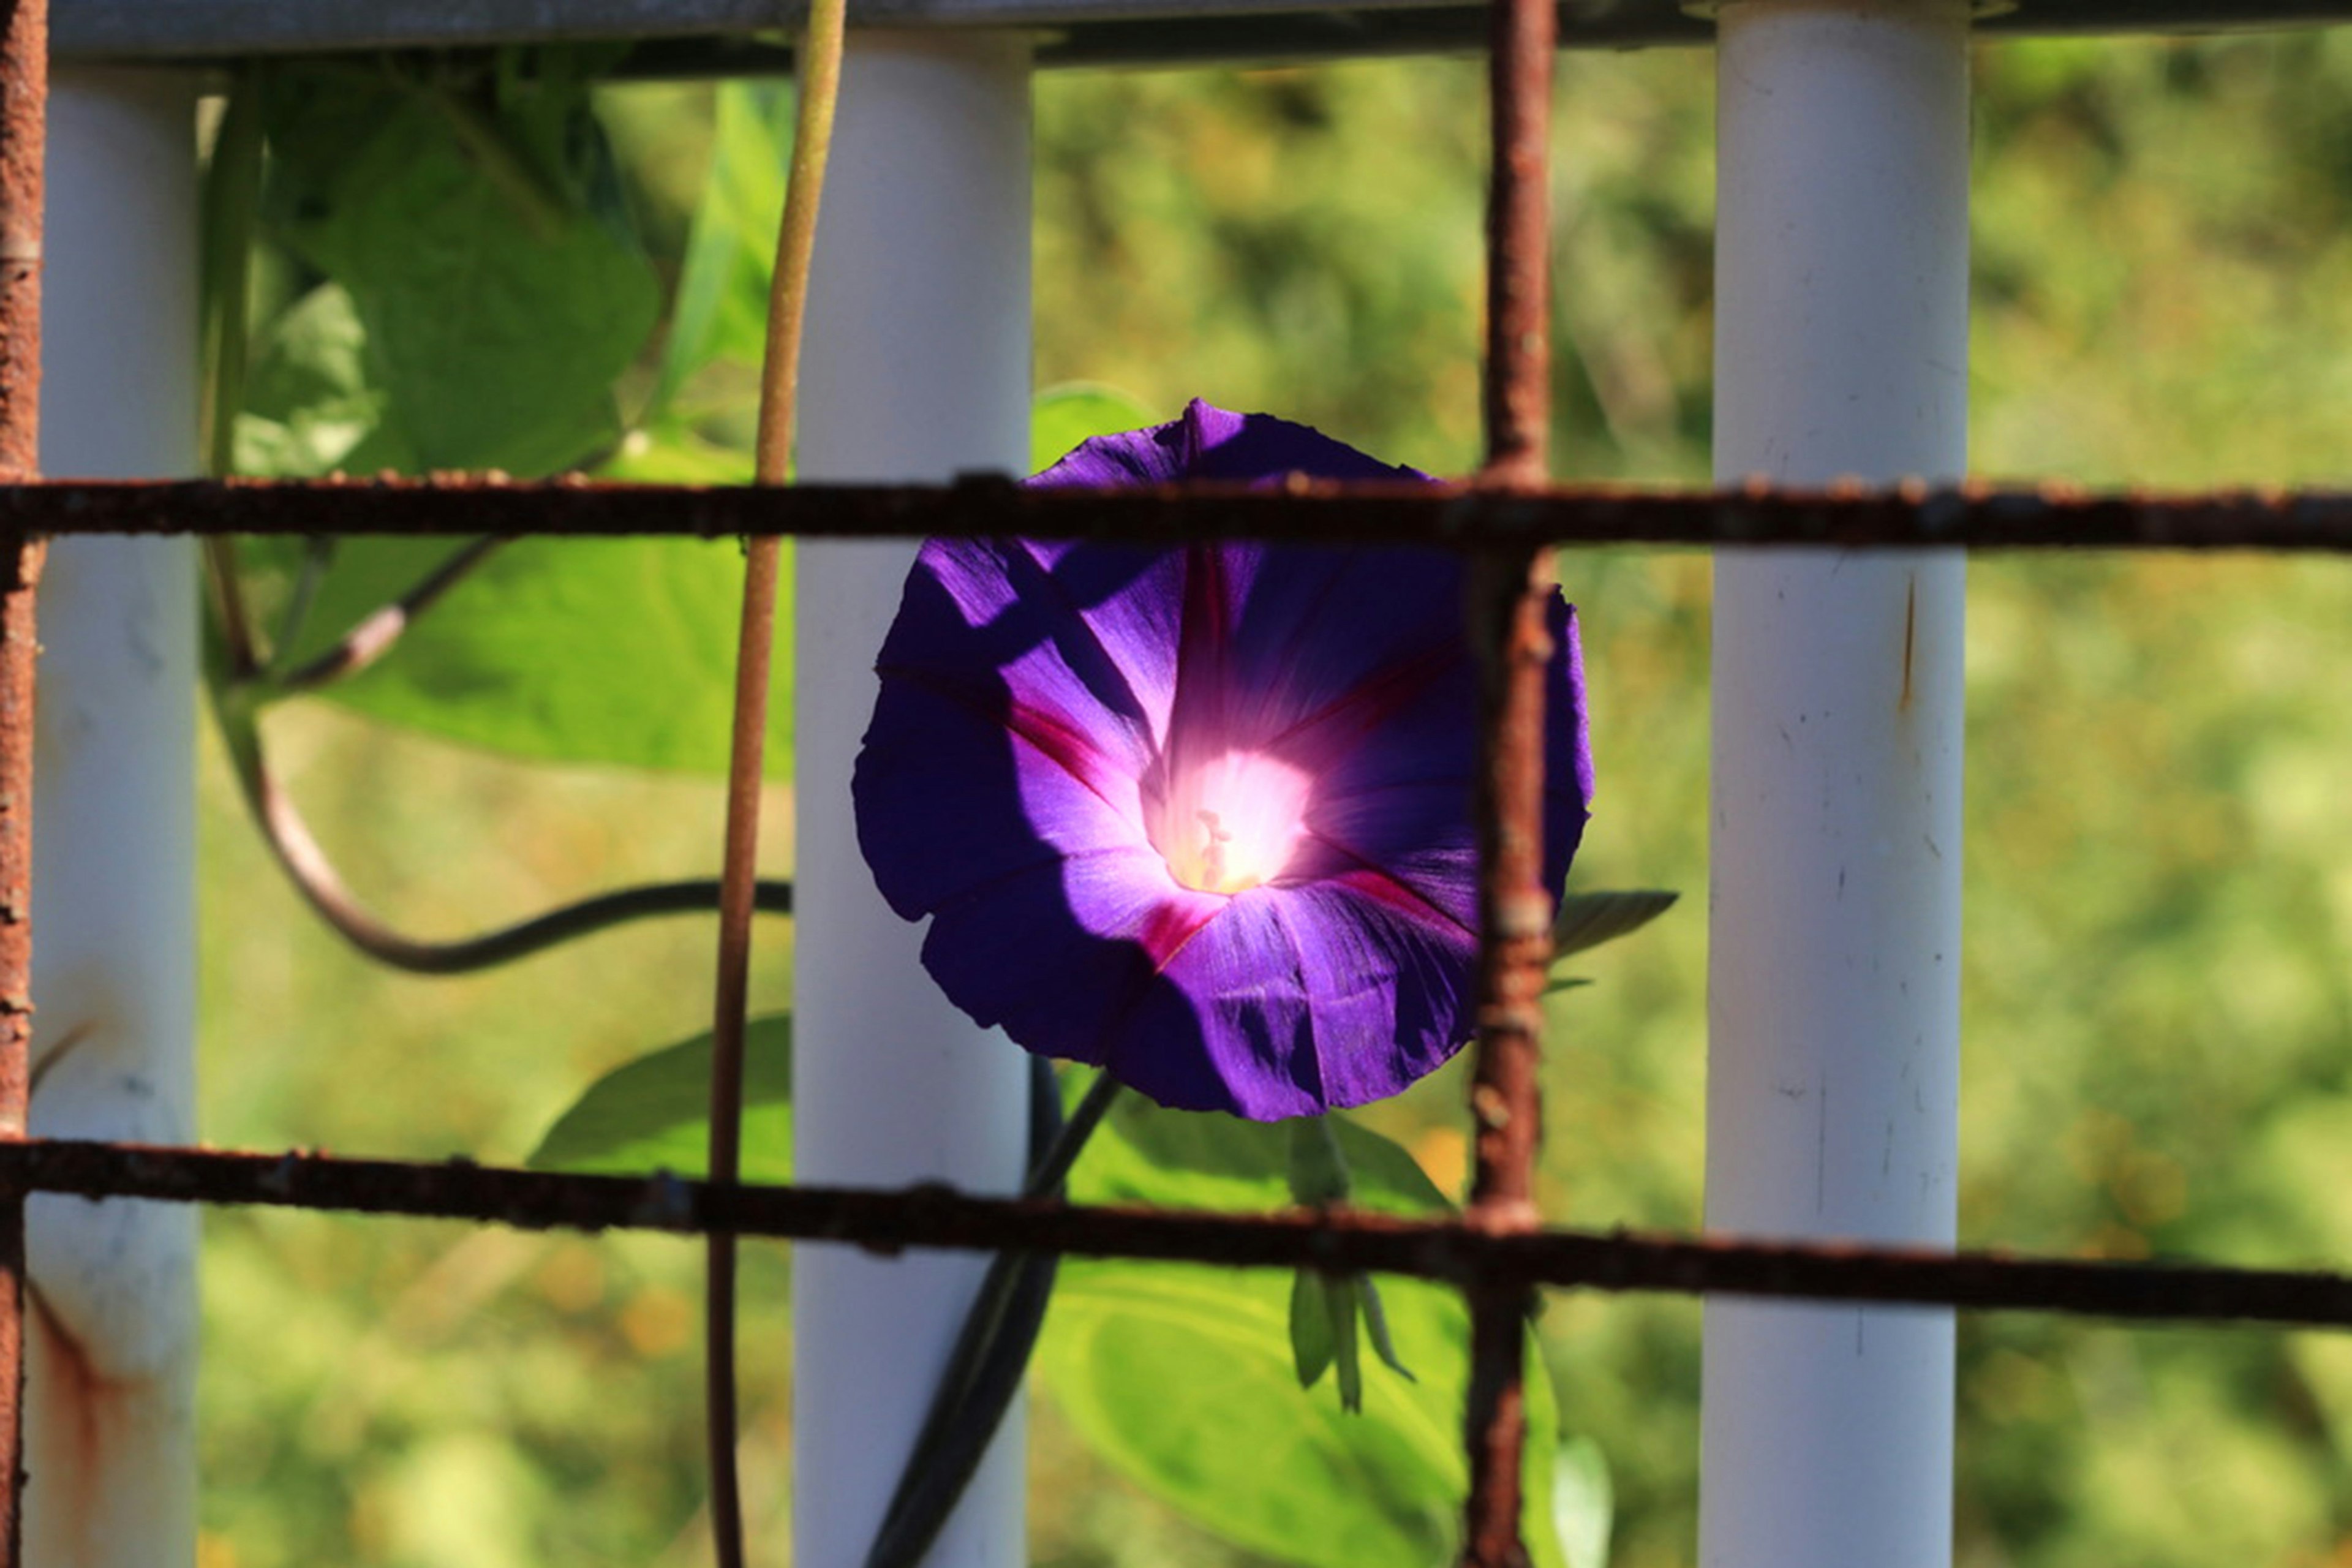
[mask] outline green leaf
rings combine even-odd
[[[1613,1489],[1608,1460],[1598,1444],[1588,1436],[1562,1438],[1555,1455],[1551,1497],[1554,1523],[1568,1568],[1606,1568],[1612,1531]]]
[[[1297,1563],[1360,1568],[1437,1563],[1449,1556],[1466,1476],[1457,1410],[1426,1400],[1417,1386],[1385,1378],[1367,1387],[1360,1418],[1301,1393],[1294,1376],[1282,1277],[1270,1273],[1071,1261],[1065,1266],[1037,1361],[1042,1381],[1084,1436],[1117,1468],[1235,1544]],[[1449,1336],[1442,1318],[1459,1304],[1436,1287],[1412,1286],[1397,1302],[1400,1331],[1426,1337],[1431,1358]]]
[[[1364,1385],[1358,1334],[1358,1295],[1352,1277],[1331,1280],[1323,1293],[1334,1346],[1334,1360],[1340,1408],[1348,1415],[1360,1415],[1363,1409]]]
[[[1357,1275],[1353,1279],[1368,1335],[1377,1356],[1392,1371],[1410,1381],[1415,1381],[1414,1375],[1401,1359],[1389,1328],[1384,1307],[1375,1280],[1370,1275]]]
[[[1661,890],[1626,890],[1569,894],[1562,900],[1553,934],[1555,959],[1595,948],[1650,923],[1678,900],[1679,893]]]
[[[348,291],[331,282],[311,289],[270,324],[246,382],[244,408],[236,419],[233,460],[236,472],[262,477],[314,478],[340,468],[364,473],[415,466],[414,453],[401,449],[395,437],[380,433],[387,395],[370,381],[365,362],[366,335]]]
[[[718,773],[726,767],[743,562],[736,542],[619,538],[518,541],[502,547],[407,630],[390,656],[324,694],[370,716],[523,759]],[[354,537],[342,542],[292,656],[305,660],[335,642],[370,611],[406,590],[451,552],[456,541]],[[792,645],[788,627],[779,627],[769,724],[769,777],[790,776]],[[299,554],[289,541],[252,551],[257,574],[269,578],[256,602],[266,605],[291,577]],[[783,589],[789,595],[793,555],[784,552]]]
[[[643,248],[616,218],[609,151],[590,109],[586,81],[561,69],[528,79],[509,68],[494,79],[444,65],[404,79],[389,68],[334,62],[274,69],[265,78],[264,121],[275,156],[265,211],[271,234],[347,293],[363,337],[367,384],[384,395],[379,419],[391,447],[427,468],[497,468],[533,476],[579,463],[620,435],[611,385],[649,335],[658,312],[658,285]]]
[[[1370,1325],[1376,1353],[1394,1371],[1412,1382],[1412,1374],[1399,1363],[1375,1288],[1368,1276],[1331,1275],[1304,1268],[1295,1272],[1290,1302],[1290,1330],[1295,1367],[1301,1388],[1312,1388],[1326,1369],[1337,1364],[1339,1405],[1344,1413],[1357,1414],[1361,1412],[1363,1382],[1358,1339],[1359,1312]]]
[[[1360,1415],[1301,1393],[1290,1327],[1292,1283],[1276,1272],[1072,1260],[1065,1265],[1037,1360],[1039,1379],[1083,1436],[1115,1467],[1213,1531],[1249,1550],[1313,1568],[1421,1568],[1453,1557],[1468,1478],[1461,1435],[1468,1338],[1468,1313],[1456,1291],[1403,1279],[1384,1284],[1394,1348],[1423,1373],[1418,1383],[1383,1376],[1363,1382]],[[1531,1363],[1528,1454],[1528,1540],[1536,1563],[1559,1568],[1560,1559],[1549,1512],[1555,1415],[1548,1381]]]
[[[618,1068],[595,1082],[550,1129],[526,1163],[532,1169],[577,1173],[633,1174],[664,1171],[695,1180],[708,1173],[712,1037],[706,1032]],[[792,1028],[789,1015],[751,1019],[746,1029],[740,1176],[746,1183],[780,1184],[792,1180]]]
[[[1315,1568],[1423,1564],[1450,1557],[1468,1480],[1461,1437],[1470,1322],[1458,1291],[1420,1280],[1381,1280],[1377,1304],[1355,1282],[1280,1273],[1072,1260],[1066,1262],[1037,1363],[1041,1382],[1093,1444],[1139,1484],[1243,1546]],[[1263,1211],[1282,1207],[1289,1194],[1293,1130],[1219,1114],[1169,1110],[1132,1094],[1123,1096],[1071,1173],[1071,1201]],[[1449,1213],[1449,1203],[1402,1146],[1339,1115],[1325,1119],[1349,1170],[1352,1204],[1408,1216]],[[1300,1391],[1321,1352],[1302,1320],[1316,1304],[1336,1327],[1331,1298],[1365,1315],[1376,1354],[1402,1375],[1360,1378],[1360,1414]],[[1528,1538],[1538,1568],[1560,1568],[1548,1506],[1557,1421],[1550,1385],[1529,1335]],[[1335,1332],[1327,1366],[1344,1353]]]
[[[1246,1121],[1223,1113],[1170,1110],[1129,1092],[1123,1095],[1072,1173],[1071,1201],[1265,1212],[1288,1204],[1292,1133],[1284,1124]],[[1328,1120],[1351,1177],[1349,1201],[1363,1207],[1407,1215],[1444,1212],[1451,1205],[1406,1150],[1392,1141],[1335,1114]]]
[[[793,117],[793,96],[779,84],[728,81],[715,90],[712,155],[690,226],[652,409],[664,410],[694,372],[714,360],[727,359],[755,367],[762,361],[776,239],[784,198]]]
[[[696,423],[671,413],[626,435],[617,451],[596,469],[599,479],[647,484],[747,485],[753,481],[757,469],[748,434],[742,444],[716,438]]]
[[[1290,1305],[1290,1330],[1295,1371],[1300,1388],[1311,1388],[1329,1367],[1335,1355],[1334,1321],[1328,1299],[1330,1293],[1328,1279],[1318,1270],[1303,1268],[1294,1272]]]
[[[489,65],[301,63],[265,73],[264,118],[275,155],[267,203],[272,234],[325,277],[267,332],[236,432],[238,466],[247,472],[307,476],[332,469],[495,468],[527,476],[580,463],[619,439],[612,385],[650,332],[658,301],[652,268],[623,219],[607,147],[588,103],[589,60],[561,51],[504,52]],[[725,766],[742,564],[729,542],[618,538],[593,542],[521,541],[502,549],[409,629],[388,658],[329,691],[331,699],[374,717],[530,760],[719,772]],[[371,538],[340,549],[288,658],[306,661],[420,580],[454,548],[449,542]],[[257,610],[287,598],[298,552],[287,543],[249,546]],[[772,704],[769,742],[776,776],[789,773],[789,699]],[[789,639],[780,638],[779,689],[789,690]]]
[[[1170,416],[1152,412],[1133,396],[1112,387],[1088,383],[1068,383],[1043,390],[1033,402],[1031,471],[1043,471],[1089,437],[1124,432],[1163,421]]]

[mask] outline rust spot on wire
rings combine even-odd
[[[1561,544],[2151,549],[2352,552],[2352,491],[2087,492],[2065,487],[1917,486],[1785,490],[1757,484],[1711,490],[1595,485],[1493,488],[1301,480],[1271,491],[1207,484],[1119,490],[1022,489],[1003,476],[975,476],[940,486],[661,487],[442,477],[421,481],[65,481],[0,486],[0,527],[46,534],[326,534],[415,536],[588,536],[1033,537],[1167,542],[1215,538],[1409,543],[1463,549]]]

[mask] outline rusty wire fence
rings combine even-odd
[[[40,484],[35,477],[47,35],[44,0],[16,0],[0,28],[0,1527],[10,1568],[19,1561],[26,1196],[37,1193],[447,1218],[531,1227],[633,1228],[848,1243],[884,1252],[931,1247],[1391,1273],[1451,1282],[1467,1295],[1473,1326],[1465,1561],[1480,1568],[1517,1563],[1525,1306],[1539,1287],[1704,1293],[2054,1311],[2133,1319],[2352,1327],[2352,1275],[1582,1232],[1543,1226],[1532,1201],[1541,1112],[1537,1070],[1549,913],[1536,874],[1541,784],[1542,595],[1553,544],[2352,551],[2352,494],[2102,495],[1969,487],[1675,492],[1548,484],[1547,126],[1556,16],[1551,0],[1494,0],[1486,465],[1472,481],[1432,487],[1294,481],[1271,493],[1203,485],[1105,493],[1024,490],[993,477],[942,486],[706,489],[479,480]],[[27,1138],[34,610],[46,540],[54,534],[401,534],[405,535],[1006,535],[1171,542],[1227,536],[1437,545],[1470,554],[1486,672],[1478,818],[1483,865],[1471,1203],[1460,1219],[1417,1221],[1346,1211],[1244,1215],[1097,1208],[923,1189],[882,1192],[604,1175]]]

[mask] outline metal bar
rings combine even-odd
[[[59,58],[113,61],[224,59],[248,55],[490,47],[506,43],[627,38],[660,44],[657,58],[637,68],[738,75],[746,63],[772,69],[774,50],[759,51],[761,39],[799,26],[804,5],[761,0],[57,0],[56,32]],[[1479,5],[1366,0],[1213,0],[1180,5],[1158,0],[860,0],[852,23],[909,29],[1033,26],[1047,36],[1045,64],[1164,64],[1183,60],[1262,63],[1269,59],[1465,51],[1480,47]],[[1986,30],[2005,35],[2248,30],[2325,25],[2352,19],[2347,0],[2029,0],[1985,20]],[[1564,47],[1595,49],[1707,43],[1712,25],[1676,0],[1568,0],[1560,5]]]
[[[1559,1229],[1493,1235],[1455,1218],[1412,1220],[1369,1211],[1294,1211],[1254,1215],[1066,1205],[1049,1201],[971,1196],[936,1184],[897,1190],[711,1184],[676,1177],[558,1174],[452,1162],[441,1164],[34,1139],[0,1143],[0,1186],[96,1198],[124,1197],[467,1220],[535,1228],[656,1230],[688,1235],[726,1228],[749,1237],[843,1242],[887,1253],[916,1247],[984,1252],[1019,1250],[1265,1268],[1364,1270],[1458,1282],[1474,1279],[1617,1292],[1718,1293],[2061,1312],[2138,1321],[2266,1323],[2307,1328],[2352,1328],[2352,1274],[2185,1264],[2122,1262]]]
[[[0,486],[0,529],[50,534],[655,536],[722,537],[763,532],[835,538],[1023,536],[1163,542],[1217,538],[1420,544],[1467,549],[1538,543],[1663,546],[1718,544],[1907,548],[2237,550],[2352,553],[2352,492],[2258,490],[2172,493],[1992,487],[1669,489],[1599,485],[1555,486],[1534,491],[1298,480],[1269,493],[1207,484],[1108,492],[1025,489],[989,475],[940,486],[802,486],[786,489],[650,487],[441,479],[333,483],[70,481]]]
[[[53,543],[41,577],[34,882],[40,894],[34,968],[34,1129],[51,1135],[188,1142],[195,1131],[196,795],[199,596],[196,541],[86,538]],[[143,1568],[194,1563],[197,1553],[198,1215],[186,1206],[45,1198],[27,1206],[27,1271],[38,1293],[26,1351],[25,1560],[50,1568]],[[46,471],[121,478],[198,473],[197,84],[179,71],[56,69],[49,80],[44,249],[72,260],[45,277],[39,463]]]
[[[40,364],[40,293],[47,78],[47,0],[8,0],[0,23],[0,480],[27,482],[37,475]],[[47,542],[13,526],[0,525],[0,1146],[18,1142],[27,1134],[32,1027],[30,914],[37,591]],[[0,1182],[0,1563],[15,1568],[22,1562],[25,1409],[26,1187]]]
[[[1481,663],[1480,763],[1475,806],[1481,870],[1477,1024],[1470,1096],[1475,1156],[1468,1223],[1489,1235],[1532,1231],[1539,1223],[1534,1193],[1540,1135],[1541,999],[1553,911],[1542,888],[1544,679],[1552,650],[1545,609],[1551,587],[1549,550],[1531,541],[1478,553],[1469,562],[1467,617]],[[1492,0],[1489,83],[1491,144],[1487,238],[1487,331],[1483,392],[1487,451],[1478,487],[1505,494],[1542,485],[1548,476],[1549,400],[1549,131],[1558,18],[1551,0]],[[1469,1470],[1462,1560],[1468,1568],[1525,1568],[1529,1557],[1520,1530],[1525,1432],[1525,1325],[1533,1294],[1525,1283],[1473,1275],[1465,1289],[1472,1327],[1464,1425]]]
[[[1849,552],[1731,549],[1715,553],[1711,650],[1706,1226],[1722,1233],[1949,1247],[1957,1237],[1965,556],[1957,550]],[[1962,0],[1726,0],[1718,18],[1713,456],[1717,478],[1821,485],[1839,477],[1956,479],[1967,470],[1969,6]],[[1863,1563],[1945,1568],[1951,1563],[1955,1326],[1949,1312],[1803,1310],[1724,1300],[1706,1305],[1700,1405],[1699,1561],[1771,1568]]]
[[[1032,309],[1029,40],[1002,34],[852,33],[847,43],[833,163],[812,272],[797,472],[808,479],[934,480],[975,468],[1013,469],[1027,458]],[[900,604],[915,549],[895,542],[810,546],[797,552],[793,790],[797,911],[793,946],[794,1173],[799,1181],[883,1186],[932,1179],[973,1191],[1018,1192],[1026,1168],[1031,1098],[1028,1059],[950,1004],[920,967],[921,931],[889,910],[857,847],[851,777],[879,688],[873,662]],[[919,1437],[987,1262],[967,1256],[880,1260],[835,1248],[802,1248],[793,1261],[793,1562],[845,1566],[868,1562],[905,1463]],[[957,1568],[1003,1568],[1026,1562],[1025,1403],[1016,1398],[924,1561]]]

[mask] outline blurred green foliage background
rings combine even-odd
[[[1962,1239],[2068,1254],[2345,1266],[2352,1250],[2352,569],[2339,563],[2037,556],[1972,566]],[[204,1568],[702,1562],[695,1247],[665,1238],[576,1238],[225,1209],[206,1216],[203,1396]],[[2352,33],[2009,44],[1979,56],[1974,468],[2105,484],[2346,483],[2352,458]],[[1038,382],[1108,382],[1172,415],[1190,395],[1305,420],[1393,461],[1458,471],[1475,460],[1483,119],[1480,67],[1449,58],[1262,70],[1054,74],[1037,84]],[[267,863],[213,754],[205,795],[203,1133],[218,1143],[515,1162],[593,1076],[704,1024],[710,939],[699,921],[630,928],[476,980],[415,980],[373,970],[313,925]],[[2009,1314],[1963,1321],[1958,1531],[1966,1568],[2352,1563],[2352,1342],[2315,1335],[2119,1329]],[[1548,1207],[1563,1223],[1691,1227],[1701,1214],[1707,566],[1703,554],[1598,552],[1563,557],[1560,574],[1584,613],[1601,787],[1578,882],[1685,889],[1686,907],[1582,966],[1601,983],[1559,1000],[1549,1073]],[[1559,468],[1567,477],[1702,480],[1707,432],[1712,62],[1694,52],[1564,58],[1558,127]],[[360,890],[419,931],[469,931],[593,888],[709,868],[719,836],[717,787],[697,777],[520,764],[308,701],[268,720],[285,773]],[[1560,1297],[1542,1321],[1565,1426],[1595,1440],[1615,1479],[1617,1564],[1662,1568],[1694,1561],[1698,1308],[1690,1302]],[[608,472],[719,478],[745,473],[751,376],[720,313],[688,375],[653,340],[622,380]],[[1060,1565],[1250,1563],[1102,1469],[1046,1406],[1034,1421],[1034,1561]],[[664,285],[675,289],[722,124],[707,84],[601,89],[617,201]],[[782,1253],[753,1247],[744,1296],[749,1500],[758,1557],[785,1553],[788,1356]],[[1378,1116],[1445,1186],[1463,1170],[1452,1069]],[[754,1005],[788,1003],[787,931],[768,926]],[[767,859],[790,873],[789,786],[777,787]]]

